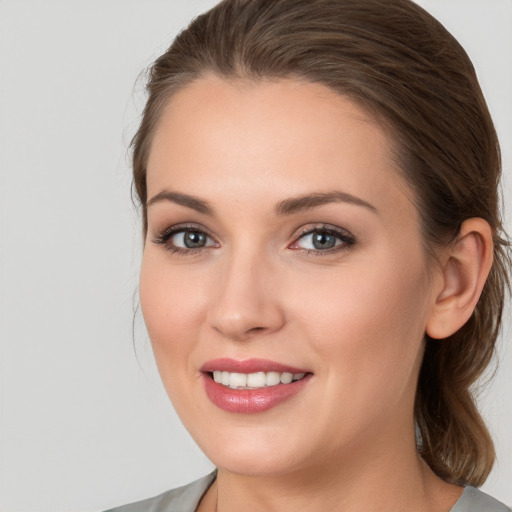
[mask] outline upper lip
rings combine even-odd
[[[228,358],[219,358],[208,361],[201,366],[199,370],[203,372],[224,371],[242,373],[270,372],[273,371],[281,373],[287,372],[295,374],[302,373],[309,373],[307,370],[270,360],[253,358],[243,360],[239,360]]]

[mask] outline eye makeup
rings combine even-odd
[[[315,257],[319,257],[336,253],[347,250],[356,243],[355,237],[345,229],[325,224],[319,224],[301,228],[298,233],[293,236],[293,242],[287,246],[290,250],[298,251]],[[166,228],[156,233],[152,239],[153,243],[163,246],[166,250],[179,255],[195,255],[212,248],[217,248],[221,246],[204,227],[196,224],[178,224]]]
[[[220,245],[216,243],[205,228],[201,226],[193,224],[180,224],[168,227],[158,232],[152,239],[153,243],[163,246],[167,250],[174,254],[183,255],[188,255],[197,254],[211,247],[219,247]],[[181,240],[177,239],[180,234]]]
[[[318,225],[302,228],[295,237],[295,241],[288,247],[291,249],[305,251],[307,255],[318,256],[331,255],[338,252],[347,250],[356,243],[355,237],[345,229],[325,224]],[[304,245],[300,245],[301,241]]]

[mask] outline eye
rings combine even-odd
[[[160,245],[163,245],[172,252],[184,253],[197,251],[209,247],[216,247],[219,245],[205,232],[197,227],[175,226],[166,229],[154,237],[153,242]]]
[[[331,252],[347,248],[351,246],[355,243],[354,237],[349,233],[341,228],[325,227],[319,227],[317,228],[309,229],[301,234],[296,240],[290,248],[295,249],[300,249],[315,252]]]
[[[179,232],[170,237],[169,241],[175,246],[181,248],[195,249],[200,248],[207,246],[209,241],[208,237],[204,232],[188,230]]]

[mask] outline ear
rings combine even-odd
[[[468,321],[475,308],[491,268],[493,259],[493,241],[491,228],[487,222],[480,218],[472,218],[463,222],[456,240],[447,250],[441,270],[442,274],[440,285],[435,292],[435,302],[432,306],[426,325],[426,332],[431,338],[442,339],[452,335]]]

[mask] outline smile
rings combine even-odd
[[[286,401],[301,392],[313,376],[311,372],[272,361],[257,359],[252,359],[241,361],[225,358],[211,361],[205,364],[201,368],[205,392],[209,400],[216,406],[225,411],[233,413],[253,413],[266,411]]]
[[[289,372],[277,372],[273,371],[267,372],[258,372],[249,374],[216,370],[213,373],[213,378],[215,382],[233,389],[259,389],[267,387],[274,386],[281,384],[286,384],[303,379],[306,373],[299,373],[293,374]]]

